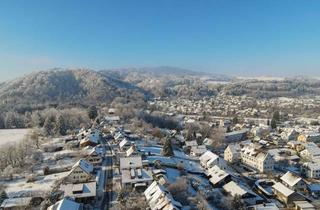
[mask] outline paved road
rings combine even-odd
[[[103,197],[100,208],[102,210],[108,210],[109,208],[110,201],[112,198],[112,177],[113,173],[112,164],[113,166],[112,158],[112,154],[110,146],[108,144],[104,144],[106,151],[105,157],[102,164],[102,173],[104,173],[104,179],[105,177],[104,184],[104,190]]]

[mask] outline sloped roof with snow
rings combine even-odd
[[[89,174],[93,172],[93,165],[84,159],[81,159],[72,167],[73,169],[79,166],[82,170]]]
[[[285,196],[287,197],[294,193],[294,191],[286,187],[286,186],[279,182],[278,182],[271,187]]]
[[[199,158],[201,162],[206,163],[211,160],[214,159],[220,158],[218,157],[219,156],[210,151],[206,151],[203,155],[202,154],[200,158]]]
[[[80,204],[68,199],[64,198],[48,208],[47,210],[80,210]]]
[[[298,183],[298,182],[302,180],[302,178],[289,171],[281,177],[281,180],[285,183],[292,187]]]
[[[221,169],[216,165],[214,166],[208,170],[208,175],[211,176],[210,181],[210,182],[214,184],[214,185],[225,179],[229,174],[225,171]]]

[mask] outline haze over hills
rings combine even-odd
[[[96,71],[87,69],[56,69],[45,71],[36,72],[17,79],[5,82],[0,85],[1,110],[9,110],[14,109],[22,112],[29,110],[37,109],[44,106],[61,106],[72,105],[87,106],[91,104],[96,104],[111,103],[114,99],[119,97],[125,100],[135,100],[140,99],[144,100],[151,97],[198,97],[214,96],[218,94],[239,95],[246,95],[266,98],[284,96],[297,96],[305,94],[320,94],[320,82],[314,79],[302,78],[263,79],[255,78],[246,79],[244,78],[239,79],[223,75],[213,74],[188,70],[180,68],[170,67],[155,67],[151,68],[132,68],[116,69]]]

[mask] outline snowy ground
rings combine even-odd
[[[44,193],[49,192],[53,186],[54,182],[59,179],[60,179],[68,174],[70,172],[65,172],[61,173],[53,174],[50,175],[38,177],[37,181],[36,181],[32,183],[26,183],[26,179],[20,179],[12,181],[10,181],[5,183],[6,187],[6,191],[9,197],[17,197],[31,193],[34,194],[44,195]]]
[[[0,129],[0,147],[7,144],[13,143],[17,143],[23,140],[23,139],[30,130],[31,129]]]

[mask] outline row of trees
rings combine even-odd
[[[42,154],[38,150],[40,146],[42,139],[39,135],[38,130],[31,130],[20,143],[3,145],[0,149],[0,175],[4,177],[12,178],[12,175],[20,170],[26,168],[24,169],[30,168],[29,166],[37,162],[41,159]]]

